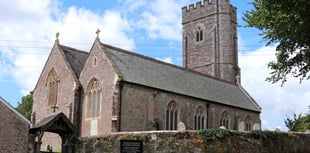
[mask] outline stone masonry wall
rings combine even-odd
[[[229,0],[214,0],[210,1],[198,2],[182,8],[183,42],[183,65],[184,67],[225,80],[236,83],[236,76],[239,75],[237,41],[237,31],[236,8],[231,5]],[[196,35],[197,29],[201,29],[203,34],[203,39],[198,41]]]
[[[113,126],[113,122],[117,122],[113,118],[117,118],[117,114],[113,114],[113,105],[116,100],[113,96],[115,95],[117,90],[116,88],[116,84],[118,80],[118,76],[114,69],[112,65],[100,44],[100,42],[96,40],[91,50],[88,58],[80,75],[80,82],[83,88],[82,94],[81,99],[82,97],[81,105],[80,110],[81,108],[81,136],[86,137],[97,134],[99,135],[108,134],[118,130]],[[101,95],[100,116],[96,118],[86,118],[87,100],[86,95],[88,86],[90,82],[94,77],[99,81],[102,94]]]
[[[155,121],[158,125],[158,130],[165,130],[166,124],[166,110],[169,102],[173,101],[178,104],[179,112],[179,118],[178,122],[183,122],[188,130],[194,129],[194,117],[196,108],[200,106],[204,109],[204,111],[206,118],[205,123],[206,123],[205,127],[212,128],[216,128],[220,127],[220,121],[221,115],[224,111],[228,112],[229,129],[242,130],[238,128],[239,123],[245,121],[246,116],[250,116],[252,121],[252,125],[256,124],[261,124],[259,113],[238,108],[234,107],[231,107],[208,101],[203,100],[174,93],[168,92],[134,84],[124,83],[122,90],[121,117],[121,123],[120,127],[121,131],[142,131],[157,130],[154,126]]]
[[[20,153],[27,152],[28,148],[28,135],[29,125],[14,112],[6,107],[3,103],[0,102],[0,152],[3,153]]]
[[[33,99],[33,114],[35,114],[35,119],[34,123],[38,123],[39,121],[53,113],[53,109],[47,105],[47,85],[46,87],[48,75],[53,68],[57,73],[59,79],[60,77],[58,89],[57,104],[56,104],[58,108],[54,112],[63,112],[69,119],[72,118],[69,114],[69,105],[75,105],[74,96],[75,98],[75,90],[76,84],[72,76],[74,75],[68,66],[70,66],[66,62],[64,58],[63,52],[59,48],[58,44],[55,44],[48,59],[34,90]],[[50,133],[47,132],[43,134],[41,149],[44,150],[46,149],[47,145],[52,145],[54,150],[61,150],[61,140],[58,134]],[[75,124],[77,123],[72,123]]]
[[[309,153],[310,151],[308,144],[310,144],[310,134],[279,133],[267,131],[254,131],[250,133],[241,133],[218,129],[211,129],[199,132],[193,131],[180,132],[176,131],[172,132],[164,131],[160,132],[156,131],[146,132],[120,133],[109,135],[111,136],[86,138],[80,140],[76,147],[76,153],[115,153],[120,152],[120,140],[139,140],[143,141],[143,149],[145,153],[222,153],[226,152],[233,153],[303,153]]]

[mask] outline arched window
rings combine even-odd
[[[205,123],[206,125],[205,120],[206,120],[205,113],[205,109],[201,106],[200,106],[196,108],[194,118],[194,130],[200,130],[206,128]]]
[[[220,122],[220,126],[223,126],[227,129],[229,129],[229,120],[227,111],[224,111],[221,115]]]
[[[94,78],[94,79],[91,80],[87,88],[86,97],[87,104],[86,113],[86,117],[89,118],[96,118],[100,116],[101,93],[101,89],[100,84],[98,80]]]
[[[57,103],[58,93],[59,79],[56,71],[54,70],[56,69],[52,69],[49,73],[48,75],[47,82],[47,106],[56,106]]]
[[[179,113],[178,109],[178,105],[175,101],[171,101],[168,105],[167,107],[166,114],[166,129],[169,130],[177,130],[178,118],[178,113]]]
[[[245,131],[251,131],[252,129],[251,117],[249,116],[248,115],[245,119]]]
[[[196,41],[198,42],[203,40],[203,30],[199,25],[196,30]]]

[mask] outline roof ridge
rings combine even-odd
[[[151,57],[140,54],[127,50],[117,47],[107,44],[103,43],[99,43],[102,45],[106,47],[111,48],[117,51],[118,51],[134,56],[158,63],[158,64],[162,64],[173,67],[174,68],[185,71],[199,75],[205,77],[216,80],[222,82],[237,86],[237,84],[235,83],[230,82],[226,80],[221,79],[210,75],[206,74],[190,69],[185,68],[177,65],[165,62],[162,61]]]
[[[89,52],[79,49],[68,46],[63,45],[59,44],[60,48],[61,47],[69,48],[71,50],[85,54],[87,54],[88,56]]]

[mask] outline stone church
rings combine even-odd
[[[231,5],[229,0],[205,0],[182,8],[183,42],[183,67],[166,63],[103,43],[99,40],[99,31],[89,52],[62,45],[57,38],[36,85],[33,96],[34,100],[32,118],[33,125],[30,132],[36,136],[39,143],[43,142],[41,148],[57,147],[69,140],[65,133],[69,131],[80,137],[103,136],[115,132],[130,131],[177,130],[178,124],[184,124],[187,130],[197,130],[207,128],[217,128],[222,126],[228,129],[248,131],[260,128],[261,123],[260,116],[261,108],[240,84],[240,70],[238,66],[238,53],[236,8]]]

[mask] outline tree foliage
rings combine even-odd
[[[22,97],[22,102],[20,103],[18,103],[18,105],[16,109],[19,112],[29,120],[30,120],[32,111],[33,97],[33,92],[31,92],[27,95]]]
[[[303,117],[300,113],[299,115],[294,114],[293,119],[287,118],[285,120],[285,124],[287,128],[291,131],[305,132],[305,131],[310,129],[310,114],[308,114],[304,116]],[[309,106],[309,110],[310,112],[310,108]]]
[[[243,18],[247,23],[247,27],[254,27],[260,30],[264,40],[268,40],[266,46],[275,43],[277,44],[276,51],[276,61],[269,62],[268,67],[272,70],[271,75],[267,80],[273,83],[280,81],[284,84],[287,80],[287,75],[289,74],[300,79],[300,81],[310,78],[310,74],[308,73],[310,70],[310,27],[310,0],[254,0],[253,5],[254,9],[246,12]]]

